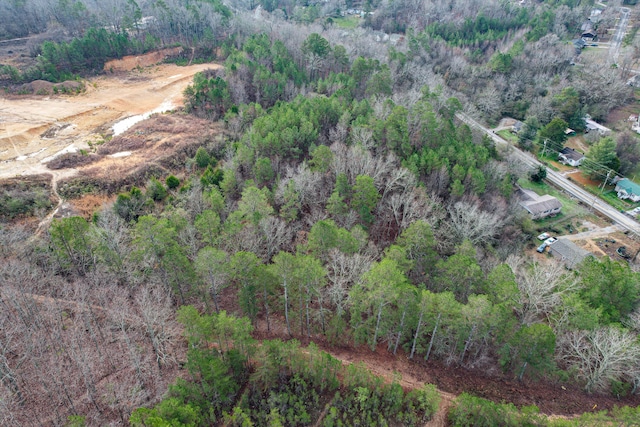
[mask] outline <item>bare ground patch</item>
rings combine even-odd
[[[73,144],[76,151],[80,149],[90,151],[89,143],[103,140],[111,131],[111,126],[120,119],[149,112],[166,103],[178,109],[183,103],[183,90],[192,80],[194,74],[209,68],[217,68],[217,64],[202,64],[185,67],[179,67],[173,64],[162,64],[147,68],[138,68],[134,71],[100,76],[85,80],[85,92],[75,95],[0,95],[0,178],[21,175],[30,175],[46,172],[47,168],[41,162],[58,154]],[[62,130],[62,124],[67,126]]]
[[[221,140],[222,132],[221,125],[184,114],[163,115],[159,114],[135,126],[123,135],[114,138],[100,146],[96,161],[85,167],[80,168],[75,176],[59,181],[59,190],[64,198],[76,198],[88,193],[113,194],[128,189],[135,185],[143,185],[151,177],[163,178],[172,171],[183,168],[186,159],[193,156],[199,146]]]
[[[160,50],[141,55],[132,55],[126,56],[121,59],[113,60],[106,62],[103,69],[107,72],[124,71],[130,71],[138,67],[147,67],[158,63],[169,57],[176,56],[183,52],[183,47],[177,47]]]

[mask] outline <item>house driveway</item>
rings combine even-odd
[[[615,224],[604,228],[598,227],[592,229],[581,233],[574,234],[570,234],[559,236],[570,240],[575,241],[580,240],[584,240],[609,236],[610,234],[625,230],[619,225]]]

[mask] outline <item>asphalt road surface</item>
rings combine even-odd
[[[589,206],[596,211],[607,217],[612,221],[622,226],[623,228],[640,236],[640,223],[620,212],[596,196],[583,189],[557,172],[547,168],[547,180],[557,187]],[[455,115],[459,119],[470,126],[480,130],[487,134],[498,145],[512,147],[516,156],[524,163],[534,168],[542,165],[533,155],[522,151],[510,144],[505,140],[464,113],[459,112]]]
[[[625,35],[630,13],[630,9],[625,7],[620,8],[621,15],[614,35],[611,41],[609,53],[609,63],[614,64],[618,62],[620,47]]]

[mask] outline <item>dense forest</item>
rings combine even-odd
[[[575,50],[567,41],[592,5],[577,1],[545,1],[523,8],[508,2],[372,2],[363,6],[362,27],[347,35],[334,23],[351,4],[262,1],[226,5],[210,0],[139,2],[131,0],[100,3],[28,1],[0,4],[0,38],[22,37],[34,33],[57,34],[59,38],[34,47],[35,64],[26,68],[2,67],[0,77],[8,86],[37,78],[58,81],[101,72],[105,60],[181,42],[194,60],[220,62],[224,68],[199,73],[185,92],[184,114],[222,123],[225,137],[204,142],[183,166],[119,190],[115,201],[87,217],[57,218],[40,236],[18,223],[29,211],[14,193],[4,193],[0,241],[0,403],[1,425],[103,425],[108,422],[138,426],[273,425],[422,425],[434,415],[440,398],[434,385],[410,391],[378,378],[359,365],[345,366],[313,344],[315,339],[336,347],[363,346],[421,363],[432,361],[525,383],[539,381],[637,404],[640,382],[640,274],[623,261],[592,258],[573,271],[552,260],[534,261],[524,251],[536,228],[513,196],[519,182],[535,176],[510,153],[455,119],[460,110],[493,121],[507,114],[526,121],[530,147],[561,121],[578,129],[585,111],[599,118],[631,97],[622,69],[594,69],[570,66]],[[633,425],[639,409],[626,407],[569,420],[549,420],[534,407],[517,408],[464,394],[456,399],[449,414],[451,425],[601,425],[612,420]],[[405,42],[391,47],[374,40],[377,31],[402,32]],[[58,189],[64,197],[75,195],[71,183]],[[24,203],[47,207],[40,196]],[[622,141],[633,151],[639,143],[634,139]],[[268,15],[254,19],[257,6]],[[634,162],[620,151],[620,161]]]

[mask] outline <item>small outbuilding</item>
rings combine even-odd
[[[583,39],[579,38],[572,41],[575,51],[575,55],[580,55],[583,48],[584,49],[587,45],[587,44]],[[572,59],[571,64],[571,65],[575,65],[575,63]]]
[[[594,121],[590,118],[585,118],[585,133],[591,132],[592,131],[596,131],[602,136],[609,134],[612,130]]]
[[[559,238],[553,245],[549,246],[549,252],[555,257],[563,261],[566,267],[570,269],[573,269],[587,258],[593,255],[586,250],[581,248],[571,241],[565,238]]]
[[[565,147],[560,151],[558,155],[560,163],[561,163],[575,167],[579,166],[582,162],[585,156],[581,153],[569,147]]]

